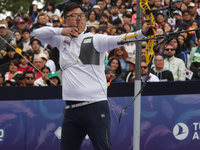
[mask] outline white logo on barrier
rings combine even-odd
[[[4,141],[3,140],[2,138],[4,137],[4,130],[2,129],[0,129],[0,141]]]
[[[173,129],[173,133],[174,137],[178,140],[183,140],[188,136],[189,132],[189,130],[186,124],[182,123],[179,123],[175,125]]]
[[[58,137],[56,138],[61,139],[61,135],[62,127],[58,127],[56,131],[53,133]]]

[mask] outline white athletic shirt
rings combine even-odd
[[[107,86],[105,74],[105,65],[104,67],[105,52],[121,46],[117,44],[117,41],[121,41],[125,34],[117,36],[110,36],[101,34],[83,33],[79,34],[78,38],[71,38],[67,36],[61,36],[62,28],[43,27],[35,30],[34,34],[37,38],[43,42],[57,47],[60,52],[60,66],[63,71],[62,80],[62,94],[63,100],[82,101],[94,101],[107,100]],[[82,65],[77,63],[80,53],[80,49],[83,38],[93,36],[93,43],[94,47],[100,54],[100,60],[99,65],[94,65],[86,64]],[[138,34],[137,39],[141,39],[145,37],[140,30],[136,32]],[[130,40],[136,40],[136,38],[131,38]],[[129,33],[128,35],[136,34],[134,33]]]

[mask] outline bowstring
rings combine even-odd
[[[22,57],[26,60],[39,72],[45,77],[55,86],[57,85],[51,80],[43,73],[34,65],[33,66],[33,62],[32,64],[28,59],[25,59],[27,58],[23,56],[23,55],[16,51],[17,50],[12,46],[14,45],[12,45],[5,40],[1,35],[0,38],[14,50],[15,50],[15,52],[16,52]]]

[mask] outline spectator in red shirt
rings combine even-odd
[[[24,72],[30,68],[30,66],[28,64],[29,56],[26,52],[22,52],[23,58],[21,55],[19,59],[20,64],[19,65],[19,69],[18,70],[24,73]]]

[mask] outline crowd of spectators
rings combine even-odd
[[[62,85],[62,71],[59,66],[59,51],[57,48],[40,41],[34,36],[34,30],[48,26],[58,28],[65,28],[65,22],[62,16],[62,10],[57,9],[54,2],[50,0],[46,4],[43,9],[38,9],[37,5],[31,4],[28,13],[22,14],[16,14],[13,18],[9,16],[0,21],[0,86],[37,86]],[[179,34],[175,32],[199,28],[200,24],[200,4],[199,0],[176,0],[172,3],[178,8],[173,13],[174,19],[168,17],[168,10],[154,11],[155,22],[157,23],[156,34],[159,35],[175,33],[168,41],[162,42],[164,38],[153,41],[155,45],[161,42],[163,43],[154,47],[155,56],[154,63],[151,68],[148,82],[169,81],[184,81],[189,79],[184,76],[184,72],[188,70],[193,74],[191,80],[196,80],[200,79],[200,32],[187,32]],[[112,36],[136,31],[136,9],[137,4],[136,0],[99,0],[94,4],[88,0],[82,0],[82,2],[78,1],[84,12],[87,20],[86,24],[87,28],[87,32],[91,32],[95,34],[106,34]],[[137,52],[135,43],[131,43],[114,49],[108,52],[105,59],[105,74],[108,82],[134,82],[135,72],[135,57]],[[147,65],[145,61],[145,48],[148,41],[143,41],[141,52],[141,80],[143,81],[148,71]],[[169,0],[149,0],[149,5],[152,10],[169,6]],[[142,22],[146,22],[145,14],[143,11],[142,16]]]

